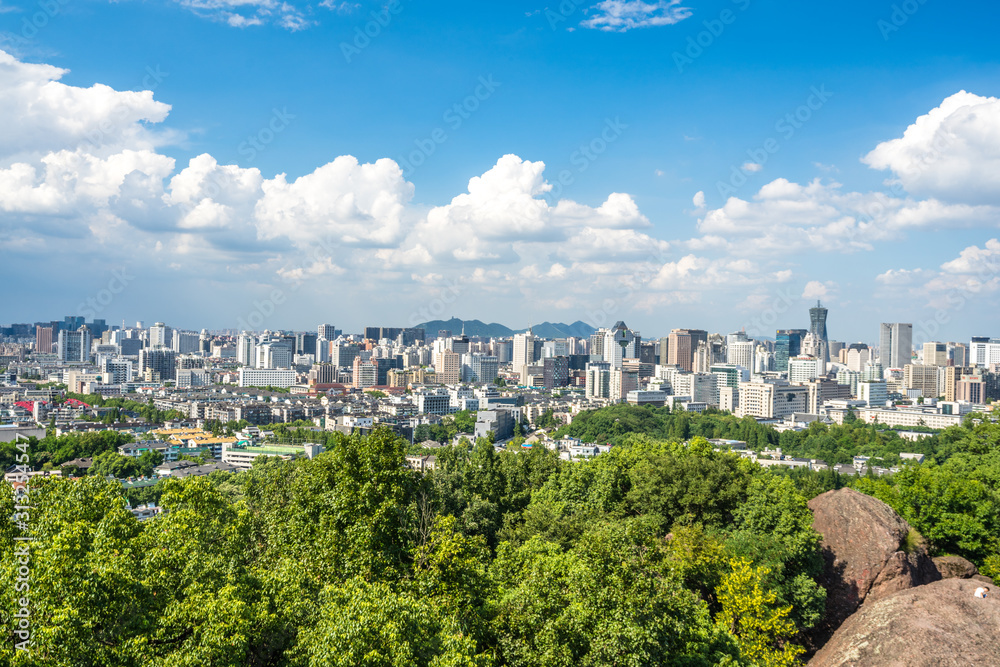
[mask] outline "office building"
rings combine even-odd
[[[995,364],[1000,364],[1000,339],[984,337],[972,337],[969,348],[969,360],[968,365],[972,366],[985,367]]]
[[[879,358],[884,368],[901,369],[912,362],[912,323],[882,323],[880,327],[879,350]]]
[[[172,381],[176,379],[176,353],[172,350],[162,348],[141,349],[139,357],[140,362],[139,369],[140,375],[150,381]]]
[[[172,343],[173,333],[172,328],[161,322],[156,322],[149,330],[149,347],[153,348],[160,347],[172,348]]]
[[[334,325],[328,324],[319,324],[317,330],[317,338],[323,338],[330,341],[335,340],[337,336]]]
[[[673,329],[669,335],[668,352],[668,365],[676,365],[687,371],[693,371],[695,355],[700,343],[708,344],[708,335],[706,331],[694,329]],[[711,359],[707,359],[706,371],[711,363]]]
[[[811,325],[810,332],[813,337],[814,351],[814,355],[825,363],[830,361],[827,330],[827,321],[828,309],[822,307],[818,300],[817,305],[809,310]]]
[[[263,369],[243,367],[239,369],[238,384],[241,387],[266,387],[270,386],[278,388],[288,388],[292,386],[296,383],[296,375],[295,371],[288,369]]]
[[[922,347],[923,365],[943,367],[948,366],[948,347],[946,343],[940,342],[925,342]]]
[[[41,353],[48,354],[52,352],[53,340],[53,327],[46,327],[36,326],[36,330],[35,351]]]
[[[521,374],[524,366],[532,364],[537,360],[536,354],[536,338],[531,332],[530,327],[527,333],[523,333],[515,334],[513,340],[512,366],[515,373]]]
[[[775,365],[774,370],[780,372],[786,372],[788,368],[788,360],[799,356],[802,352],[802,345],[805,337],[808,331],[800,329],[776,330],[775,355]]]
[[[908,364],[904,366],[903,383],[905,388],[909,390],[919,390],[921,396],[928,398],[934,398],[938,396],[938,367],[919,364]]]
[[[75,331],[59,331],[57,349],[59,361],[66,363],[88,363],[91,357],[90,352],[92,339],[90,330],[84,325]]]
[[[739,403],[735,414],[740,417],[747,416],[765,419],[782,419],[797,412],[802,413],[807,412],[809,389],[805,386],[799,386],[780,383],[749,382],[740,384]]]

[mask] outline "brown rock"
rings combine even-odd
[[[964,558],[956,556],[945,556],[943,557],[937,557],[933,559],[934,564],[937,568],[942,578],[959,578],[968,579],[979,573],[976,566]]]
[[[1000,665],[1000,597],[974,598],[973,594],[980,582],[971,579],[949,578],[899,592],[879,600],[871,599],[843,624],[821,650],[808,663],[809,667],[936,667],[974,665]]]
[[[919,540],[909,545],[916,533],[911,534],[910,526],[886,504],[876,498],[845,488],[824,493],[811,500],[809,506],[814,514],[813,528],[822,536],[821,545],[825,558],[824,584],[827,590],[827,611],[824,628],[820,629],[817,639],[830,633],[859,608],[866,599],[876,599],[941,578]],[[905,545],[909,552],[902,550]]]

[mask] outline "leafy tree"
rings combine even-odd
[[[771,667],[780,667],[798,664],[798,656],[804,652],[804,648],[788,641],[796,634],[795,624],[788,618],[791,611],[791,606],[775,607],[776,594],[763,587],[763,582],[768,573],[766,568],[754,568],[747,559],[732,559],[730,563],[731,571],[724,576],[718,591],[718,597],[722,610],[716,618],[716,624],[736,638],[740,657],[750,664]]]

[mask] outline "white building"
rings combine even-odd
[[[888,396],[887,386],[885,380],[874,380],[872,381],[861,381],[857,383],[857,396],[859,400],[864,401],[867,407],[885,407]]]
[[[808,388],[803,386],[796,386],[785,384],[758,382],[746,382],[739,385],[739,404],[736,412],[737,416],[749,416],[768,419],[780,419],[797,412],[803,413],[807,411],[808,399]]]
[[[287,369],[267,368],[263,369],[259,368],[251,368],[241,367],[239,371],[238,387],[265,387],[270,386],[280,388],[288,388],[292,386],[296,383],[296,374],[294,370]]]

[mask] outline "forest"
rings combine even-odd
[[[328,451],[312,460],[260,459],[250,471],[159,483],[164,515],[140,524],[125,508],[121,486],[102,477],[32,480],[30,518],[0,524],[0,614],[10,636],[0,649],[0,662],[15,665],[372,665],[794,665],[812,648],[810,631],[823,617],[826,592],[817,582],[822,562],[807,500],[820,491],[849,484],[890,504],[924,536],[934,554],[963,554],[992,577],[1000,574],[996,537],[1000,512],[1000,427],[985,414],[912,445],[928,446],[928,459],[889,477],[840,477],[831,472],[775,474],[731,453],[714,451],[706,437],[779,440],[771,430],[723,415],[672,415],[662,410],[620,406],[578,415],[565,434],[614,443],[615,447],[590,461],[567,462],[545,447],[496,449],[487,441],[438,449],[438,468],[422,476],[403,465],[409,442],[382,428],[366,436],[329,434]],[[804,453],[861,451],[891,456],[899,436],[886,429],[853,423],[838,427],[811,427],[788,441]],[[32,653],[14,652],[14,615],[22,596],[30,599]],[[29,590],[17,593],[16,536],[31,536]],[[3,512],[16,514],[10,486],[4,484]]]

